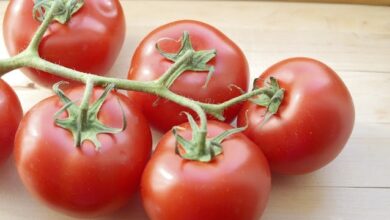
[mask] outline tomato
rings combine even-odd
[[[238,127],[246,124],[245,114],[247,114],[249,126],[244,133],[262,149],[268,160],[272,171],[284,174],[302,174],[314,171],[326,165],[338,155],[346,143],[352,131],[354,120],[354,107],[350,93],[338,75],[330,68],[319,61],[307,58],[291,58],[280,62],[267,69],[260,77],[256,86],[262,87],[266,79],[272,76],[278,80],[280,87],[285,89],[285,95],[278,112],[273,116],[262,126],[266,109],[249,102],[245,103],[238,117]]]
[[[63,105],[57,96],[50,97],[40,102],[31,109],[22,120],[16,136],[14,153],[18,172],[25,186],[31,193],[50,206],[69,215],[84,216],[88,217],[102,215],[113,211],[125,205],[134,192],[138,190],[140,178],[145,165],[150,156],[152,143],[150,130],[146,120],[143,116],[129,101],[127,97],[117,92],[111,92],[102,107],[98,115],[100,122],[109,127],[120,128],[123,123],[120,104],[126,117],[127,125],[125,130],[116,134],[99,134],[98,138],[102,146],[98,151],[90,141],[83,142],[82,146],[78,148],[74,146],[73,138],[71,132],[54,124],[53,116]],[[71,100],[78,100],[82,98],[83,87],[78,87],[69,91],[68,95]],[[95,100],[102,93],[102,89],[95,88],[91,99]],[[62,113],[64,118],[66,113]]]
[[[177,51],[179,47],[180,43],[172,40],[159,40],[170,38],[178,41],[182,36],[184,31],[189,32],[191,42],[193,47],[196,51],[201,50],[205,50],[216,49],[217,55],[207,64],[215,66],[215,71],[210,80],[206,88],[202,88],[209,72],[200,72],[186,71],[176,80],[170,88],[173,92],[192,99],[209,103],[220,103],[240,95],[242,93],[237,89],[229,87],[234,84],[245,91],[247,90],[249,77],[248,70],[248,65],[245,56],[235,43],[230,40],[221,32],[209,25],[201,22],[189,20],[183,20],[166,24],[154,30],[146,36],[137,48],[133,56],[130,69],[128,75],[128,79],[143,81],[150,81],[159,78],[173,63],[169,60],[163,57],[155,48],[155,44],[159,42],[160,47],[166,51],[171,52]],[[154,106],[157,97],[152,95],[139,92],[129,92],[129,96],[138,104],[149,121],[153,126],[161,131],[166,131],[177,125],[187,121],[186,116],[180,113],[184,111],[191,112],[193,116],[197,116],[192,111],[167,100],[161,100]],[[227,108],[224,115],[227,122],[231,122],[238,112],[241,106],[240,104]]]
[[[22,108],[18,98],[14,91],[12,89],[4,80],[0,79],[0,129],[0,165],[2,165],[9,157],[12,152],[14,141],[15,134],[23,114]]]
[[[117,57],[124,41],[125,31],[125,23],[124,16],[119,0],[95,0],[93,1],[86,1],[83,7],[73,15],[69,22],[64,25],[56,22],[52,23],[45,34],[39,47],[39,53],[41,57],[49,61],[80,71],[102,75],[106,74],[113,64]],[[40,24],[32,15],[34,1],[30,0],[11,0],[7,8],[5,15],[3,29],[5,43],[10,55],[16,55],[26,48]],[[63,80],[62,78],[40,71],[27,68],[21,70],[32,80],[42,86],[49,87],[56,82]]]
[[[214,220],[218,219],[231,220],[255,220],[259,219],[267,203],[271,181],[269,168],[265,157],[256,145],[241,133],[234,134],[222,142],[223,154],[219,155],[209,163],[185,160],[175,153],[176,140],[171,130],[163,136],[145,169],[141,183],[141,193],[144,207],[151,220]],[[231,126],[221,122],[208,121],[208,138],[214,137],[226,130],[231,129]],[[187,123],[179,133],[185,138],[189,140],[192,132]]]

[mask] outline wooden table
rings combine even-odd
[[[169,2],[122,1],[127,19],[127,38],[120,56],[110,74],[123,78],[127,72],[131,56],[137,43],[152,29],[170,21],[187,18],[200,20],[211,24],[223,31],[239,45],[247,56],[253,78],[259,74],[272,64],[284,58],[296,56],[306,56],[318,59],[326,63],[338,72],[349,88],[354,99],[356,110],[356,121],[353,133],[345,149],[335,161],[317,172],[308,175],[292,177],[273,176],[273,187],[269,205],[262,219],[269,220],[335,220],[364,219],[390,219],[390,57],[390,8],[381,6],[268,2],[242,2],[238,1],[220,2],[193,1],[185,2]],[[70,218],[54,212],[32,198],[23,187],[17,175],[11,159],[5,167],[0,168],[0,219],[37,219],[41,220],[50,219],[62,220]],[[4,77],[16,90],[26,111],[34,104],[43,98],[51,95],[51,91],[36,87],[17,70]],[[139,202],[139,198],[135,198],[130,204],[119,212],[101,219],[147,219]],[[1,38],[0,43],[0,57],[5,58],[7,54]],[[3,0],[0,4],[0,15],[3,16],[7,2]],[[160,134],[155,134],[155,140]]]

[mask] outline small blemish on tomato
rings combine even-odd
[[[116,8],[112,1],[103,1],[101,4],[97,4],[96,7],[96,9],[102,16],[107,17],[116,17],[118,13],[118,10],[115,10]]]

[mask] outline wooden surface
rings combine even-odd
[[[390,5],[390,0],[280,0],[278,1],[291,2],[311,2],[330,3],[342,3],[355,4],[359,4],[378,5]]]
[[[249,61],[252,79],[272,64],[284,58],[295,56],[306,56],[318,59],[326,63],[338,72],[350,90],[354,99],[356,110],[356,121],[353,133],[345,149],[334,162],[322,169],[309,175],[293,177],[273,176],[273,187],[269,204],[263,217],[266,220],[341,220],[390,219],[390,11],[389,7],[355,5],[265,2],[198,2],[124,1],[123,5],[127,18],[127,39],[120,56],[110,74],[123,78],[127,72],[131,56],[137,43],[153,28],[173,20],[188,18],[208,22],[223,31],[242,48]],[[0,219],[38,219],[43,220],[52,219],[63,220],[73,219],[52,211],[31,197],[23,187],[16,173],[12,160],[4,167],[0,168]],[[34,103],[51,94],[48,90],[34,87],[18,70],[3,77],[16,89],[26,112]],[[134,198],[129,205],[113,215],[101,219],[127,219],[142,220],[147,219],[139,203],[139,198]],[[8,56],[1,40],[0,40],[0,57]],[[4,13],[7,2],[3,1],[0,5],[1,18]],[[155,142],[159,134],[155,134]]]
[[[344,3],[351,4],[357,4],[376,5],[385,5],[389,6],[390,4],[390,0],[245,0],[248,1],[270,1],[293,2],[306,2],[311,3],[315,2],[320,3],[337,3],[346,4]],[[129,1],[140,1],[138,0],[126,0]],[[210,1],[208,0],[197,0],[200,1]],[[225,0],[215,0],[218,1],[227,1]],[[157,0],[160,1],[167,1],[165,0]],[[229,1],[235,1],[233,0],[226,0]],[[142,0],[145,1],[150,1],[148,0]],[[181,0],[177,0],[175,1],[179,1]]]

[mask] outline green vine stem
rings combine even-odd
[[[62,66],[48,61],[41,58],[38,53],[38,48],[42,38],[55,16],[58,16],[57,10],[64,10],[62,5],[64,0],[51,0],[52,4],[50,8],[45,14],[43,21],[26,49],[17,55],[6,59],[0,60],[0,77],[5,74],[15,69],[23,67],[29,67],[56,75],[68,79],[80,82],[88,85],[81,106],[76,107],[71,103],[67,104],[75,111],[76,108],[84,109],[88,109],[88,100],[93,86],[105,86],[113,84],[116,89],[130,90],[153,94],[189,108],[197,113],[200,121],[200,126],[197,130],[197,134],[193,134],[199,153],[203,154],[207,153],[206,145],[207,125],[207,120],[206,113],[212,115],[218,119],[223,120],[223,113],[224,109],[230,106],[246,100],[257,95],[270,92],[269,88],[257,88],[250,92],[219,104],[212,104],[200,102],[179,95],[169,90],[170,86],[177,77],[186,70],[199,71],[209,71],[205,87],[214,70],[213,66],[208,66],[207,62],[213,58],[216,54],[216,50],[194,51],[189,40],[188,33],[185,32],[182,39],[182,49],[176,54],[170,54],[159,51],[162,55],[173,62],[170,68],[157,80],[145,82],[106,77],[85,73]],[[116,129],[104,128],[103,131],[111,132],[113,133],[121,130]],[[63,120],[62,128],[75,122]],[[93,133],[91,138],[97,146],[98,144],[95,133]],[[57,87],[57,94],[62,94]],[[85,122],[78,122],[85,127]],[[69,102],[64,96],[63,100]],[[62,122],[58,118],[57,123]],[[96,126],[102,128],[102,124]]]
[[[32,39],[28,46],[26,50],[27,53],[38,54],[38,48],[43,36],[54,18],[55,15],[60,6],[60,1],[54,1],[52,5],[47,13],[45,13],[45,18],[42,22]]]
[[[87,118],[88,118],[89,102],[90,101],[93,90],[94,84],[93,80],[91,78],[87,78],[85,86],[86,86],[80,106],[79,105],[81,113],[79,118],[79,122],[80,128],[79,128],[81,131],[85,129],[88,125],[86,124],[88,123]]]
[[[193,71],[208,71],[208,75],[203,87],[207,87],[207,85],[211,77],[214,72],[214,67],[207,64],[208,62],[216,56],[216,50],[203,50],[195,51],[190,40],[189,33],[185,30],[181,39],[181,47],[177,53],[167,53],[161,49],[158,43],[156,44],[156,48],[162,56],[169,60],[173,61],[175,63],[180,63],[180,65],[176,68],[171,71],[168,71],[159,78],[158,82],[169,88],[178,77],[184,72],[188,70]],[[189,54],[191,55],[185,60],[181,59],[181,57],[184,57]]]

